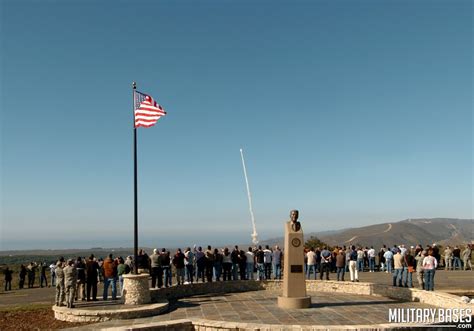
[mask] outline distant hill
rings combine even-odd
[[[436,243],[441,244],[461,244],[473,241],[474,225],[474,220],[470,219],[433,218],[435,219],[412,219],[396,222],[379,224],[345,230],[333,235],[323,235],[319,238],[331,245],[348,245],[353,244],[358,245],[380,247],[384,244],[389,245],[399,244],[414,245],[421,243],[423,245]]]
[[[451,244],[463,244],[474,241],[474,219],[435,218],[431,219],[425,219],[411,219],[395,222],[378,224],[356,228],[351,228],[338,231],[329,231],[318,233],[305,233],[305,238],[315,236],[324,242],[330,245],[356,245],[380,247],[384,244],[391,246],[395,244],[415,245],[419,243],[423,245],[437,243],[442,245]],[[283,246],[284,237],[265,240],[260,243],[262,246],[267,244],[271,246],[278,245]]]

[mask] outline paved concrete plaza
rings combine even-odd
[[[31,289],[25,289],[21,290],[15,289],[9,292],[4,292],[0,289],[0,308],[11,306],[20,306],[26,304],[54,304],[55,289],[51,288],[33,288]],[[474,271],[451,271],[437,270],[435,277],[435,290],[453,293],[460,293],[465,294],[469,293],[474,294]],[[364,272],[359,274],[360,282],[370,282],[378,284],[383,284],[390,285],[392,281],[391,275],[384,272],[376,272],[374,273]],[[102,286],[99,284],[98,298],[100,299],[102,295]],[[336,275],[332,272],[329,277],[334,280]],[[417,287],[416,277],[414,277],[414,286]],[[346,274],[346,279],[349,279],[349,274]]]
[[[285,310],[279,309],[276,302],[279,292],[261,290],[257,291],[238,293],[224,293],[189,297],[177,300],[171,301],[169,312],[157,316],[130,320],[117,320],[80,327],[81,330],[95,329],[99,326],[104,327],[122,326],[171,321],[180,319],[195,320],[221,321],[243,323],[293,325],[326,325],[334,327],[338,325],[348,325],[354,326],[384,324],[388,323],[389,308],[427,308],[431,306],[417,302],[401,302],[383,297],[312,292],[307,293],[312,296],[312,308],[300,310]],[[453,272],[437,271],[435,278],[435,290],[461,294],[474,294],[474,272],[468,271],[457,271]],[[48,303],[53,304],[54,298],[54,288],[35,288],[34,289],[16,290],[7,293],[3,292],[0,296],[0,307],[10,307],[31,304]],[[392,280],[390,274],[365,272],[360,274],[361,281],[390,285]],[[121,308],[120,301],[110,301],[104,302],[100,300],[96,302],[77,302],[77,308],[99,309]],[[336,275],[331,274],[331,280]]]
[[[226,293],[188,297],[170,303],[170,312],[152,317],[130,320],[117,320],[76,328],[84,330],[100,327],[114,327],[183,319],[203,319],[215,321],[240,322],[247,323],[293,325],[363,325],[384,324],[388,323],[388,316],[389,308],[434,308],[428,305],[414,302],[399,302],[388,298],[369,296],[360,296],[326,293],[308,293],[312,298],[312,307],[307,309],[293,310],[285,310],[277,307],[277,292],[263,290],[240,293],[226,294]]]

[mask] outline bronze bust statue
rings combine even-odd
[[[291,209],[290,214],[291,227],[294,232],[296,232],[300,231],[301,227],[301,223],[298,220],[299,215],[299,211],[297,210],[292,210]]]

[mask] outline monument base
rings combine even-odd
[[[280,308],[287,309],[298,309],[309,308],[311,305],[311,298],[310,296],[300,297],[287,297],[279,296],[278,299],[278,305]]]

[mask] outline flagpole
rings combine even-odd
[[[135,124],[135,98],[136,82],[132,82],[132,96],[133,116],[134,146],[133,150],[134,158],[134,270],[135,274],[138,274],[137,258],[138,256],[138,211],[137,188],[137,130]]]

